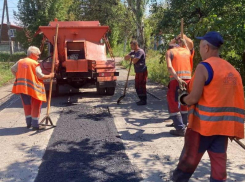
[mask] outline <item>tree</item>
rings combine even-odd
[[[243,76],[245,79],[245,65],[242,61],[242,57],[244,53],[245,41],[244,32],[245,34],[245,8],[243,5],[245,2],[245,0],[219,0],[215,1],[195,0],[168,0],[165,4],[160,7],[157,7],[159,11],[156,13],[161,14],[160,18],[158,15],[158,26],[156,27],[156,31],[161,31],[165,34],[172,34],[172,38],[180,32],[180,19],[184,17],[184,32],[194,40],[195,42],[195,49],[198,50],[199,41],[195,40],[195,37],[204,35],[207,31],[216,31],[220,32],[223,37],[225,41],[221,53],[222,57],[226,59],[234,65]],[[200,60],[201,57],[196,57],[196,60]],[[200,54],[195,54],[197,56]]]
[[[125,32],[131,32],[128,30],[132,28],[131,23],[132,22],[130,16],[128,16],[127,10],[120,0],[109,0],[105,1],[97,0],[79,0],[80,4],[81,2],[79,17],[76,17],[80,20],[90,20],[88,21],[96,20],[100,21],[101,26],[102,25],[108,25],[110,28],[109,39],[112,47],[115,47],[119,42],[123,41]]]
[[[71,14],[69,14],[72,3],[73,5],[73,0],[19,0],[18,5],[18,12],[14,12],[15,19],[19,21],[21,26],[23,26],[24,30],[24,34],[27,39],[23,39],[23,34],[19,35],[17,35],[17,40],[19,40],[25,47],[26,49],[29,45],[33,44],[32,45],[40,46],[41,41],[41,37],[40,36],[34,37],[34,35],[37,30],[39,26],[46,25],[55,18],[58,18],[58,20],[64,20],[68,19]]]
[[[140,45],[143,49],[145,49],[145,45],[144,30],[144,25],[143,18],[145,13],[146,7],[149,2],[149,0],[127,0],[128,5],[132,12],[133,12],[134,16],[134,20],[136,24],[137,30],[137,39]]]

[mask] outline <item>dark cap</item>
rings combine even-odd
[[[222,36],[217,32],[215,31],[211,31],[207,33],[202,37],[196,37],[196,39],[206,40],[208,42],[214,46],[218,48],[223,44],[223,40]]]

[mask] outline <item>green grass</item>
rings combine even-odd
[[[160,63],[161,54],[157,51],[149,50],[147,53],[146,58],[146,62],[148,70],[148,78],[153,81],[159,83],[160,83],[166,86],[168,84],[169,80],[169,76],[166,64],[166,62]],[[127,69],[129,68],[129,61],[123,61],[122,60],[121,65]],[[135,75],[134,69],[132,65],[132,67],[130,73],[130,75]]]
[[[12,62],[8,64],[7,62],[0,62],[0,86],[2,86],[14,79],[14,77],[11,72],[10,70],[11,66],[15,63],[12,63]]]

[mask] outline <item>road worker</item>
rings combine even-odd
[[[187,123],[187,106],[179,106],[178,101],[178,88],[187,82],[191,79],[192,67],[192,58],[194,53],[193,46],[193,41],[185,35],[183,35],[183,40],[181,40],[181,36],[179,35],[169,43],[170,48],[166,53],[166,60],[168,69],[170,76],[170,81],[168,85],[168,89],[167,96],[168,106],[170,117],[174,122],[170,125],[165,126],[171,126],[175,127],[175,130],[170,130],[170,134],[178,136],[184,136]],[[176,46],[176,42],[178,46]]]
[[[221,182],[225,181],[227,176],[226,169],[227,155],[226,153],[228,141],[228,137],[240,139],[244,137],[244,96],[242,80],[238,71],[229,63],[225,60],[219,57],[219,50],[223,42],[222,36],[217,32],[209,32],[202,37],[196,37],[201,40],[200,42],[200,54],[202,58],[202,62],[197,67],[195,73],[188,86],[188,93],[183,90],[179,96],[179,100],[182,104],[190,106],[188,110],[189,114],[188,118],[189,120],[188,128],[185,135],[185,144],[177,167],[173,173],[172,179],[176,182],[187,182],[193,174],[205,151],[207,151],[209,155],[211,163],[211,173],[210,182]]]
[[[53,73],[46,75],[43,74],[38,62],[37,61],[41,53],[38,47],[30,46],[27,51],[27,58],[21,59],[12,66],[11,69],[12,72],[16,78],[13,87],[12,92],[16,94],[20,94],[25,114],[26,119],[27,129],[32,127],[34,131],[35,130],[45,129],[45,126],[39,125],[38,122],[41,109],[42,102],[46,102],[46,94],[43,81],[45,79],[49,79],[54,77]]]
[[[135,77],[135,88],[138,96],[140,100],[135,104],[140,105],[146,105],[147,103],[146,84],[148,71],[147,73],[147,67],[145,63],[145,54],[144,50],[140,48],[137,41],[136,40],[132,40],[130,43],[131,49],[133,50],[129,54],[124,57],[125,60],[130,60],[131,56],[133,56],[132,61],[132,62],[134,65],[134,69],[136,74]]]

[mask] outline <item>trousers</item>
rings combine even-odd
[[[36,99],[30,96],[25,94],[21,94],[22,105],[23,105],[26,121],[26,123],[27,125],[31,125],[33,127],[38,127],[39,116],[40,116],[41,111],[42,101]]]
[[[147,69],[146,71],[138,73],[136,73],[135,78],[135,86],[136,92],[140,100],[145,100],[147,99],[146,88],[147,75],[148,75]]]
[[[215,135],[213,136],[203,136],[189,128],[188,128],[185,135],[185,143],[176,169],[174,170],[172,180],[176,182],[188,182],[198,165],[204,153],[207,151],[210,158],[211,164],[211,171],[210,182],[222,182],[226,180],[227,175],[226,170],[227,154],[226,154],[228,142],[228,136]]]
[[[179,105],[178,100],[178,93],[179,85],[177,80],[172,80],[169,82],[167,96],[169,115],[170,113],[170,119],[172,119],[176,130],[185,129],[186,126],[188,122],[187,119],[188,110],[187,106]],[[188,80],[184,80],[188,83],[190,81]]]

